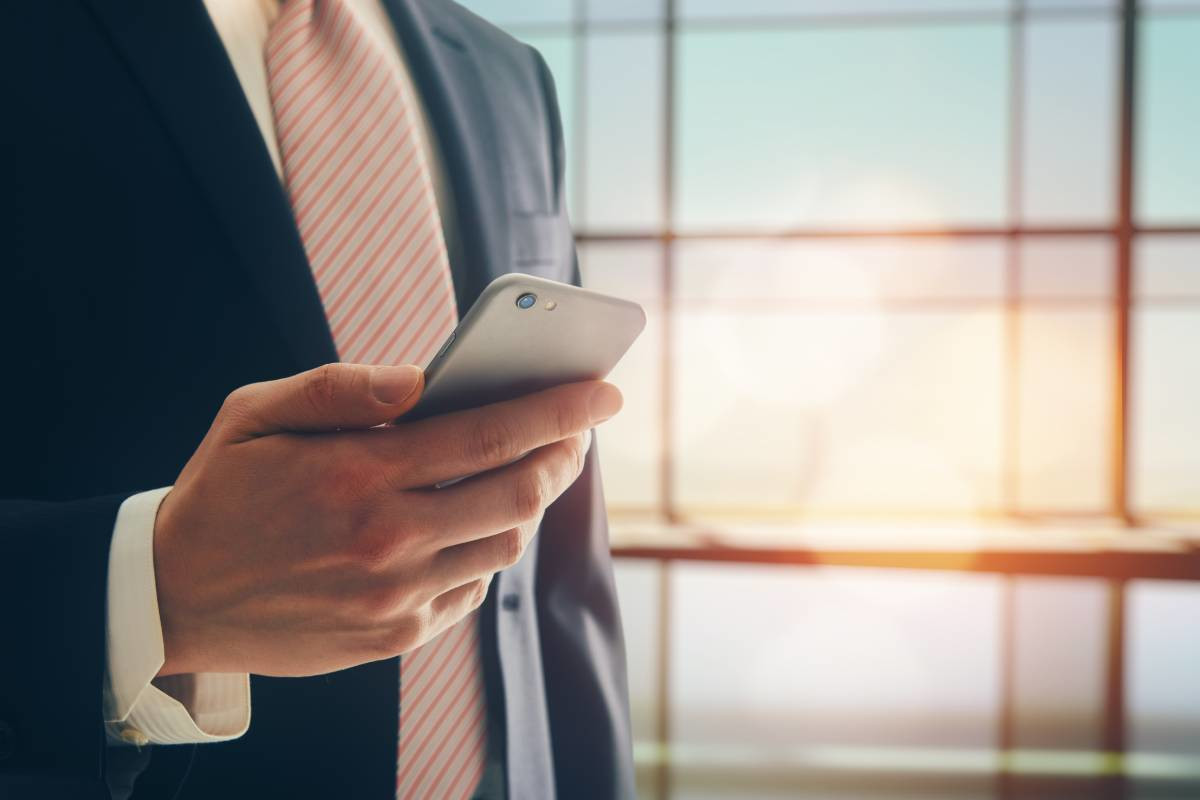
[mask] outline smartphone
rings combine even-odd
[[[401,419],[407,421],[502,401],[566,383],[605,378],[645,327],[645,312],[637,303],[559,282],[520,273],[508,273],[491,281],[425,369],[425,389],[417,405]]]

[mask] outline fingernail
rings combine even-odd
[[[418,367],[410,365],[403,365],[391,367],[377,367],[371,372],[370,385],[372,394],[379,402],[392,405],[399,405],[409,398],[416,389],[421,377],[421,371]]]
[[[613,416],[622,408],[623,399],[619,391],[612,384],[600,383],[593,392],[589,400],[589,414],[593,423],[603,422]]]
[[[591,429],[589,429],[584,432],[583,452],[586,454],[589,450],[592,443],[593,434]]]

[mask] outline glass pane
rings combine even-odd
[[[579,244],[580,263],[584,287],[639,302],[645,306],[658,306],[662,296],[662,246],[655,242],[599,242],[593,241]]]
[[[589,20],[602,21],[622,21],[655,20],[662,18],[664,10],[664,0],[587,0],[587,6],[586,13]]]
[[[580,227],[590,230],[601,229],[643,230],[660,228],[662,221],[662,37],[655,33],[592,35],[587,42],[587,120],[584,192]]]
[[[998,507],[1003,347],[1002,313],[998,310],[897,312],[804,312],[776,309],[742,312],[688,306],[678,312],[674,329],[679,345],[675,367],[676,497],[691,514],[736,512],[750,517],[765,513],[813,511],[973,511]]]
[[[1044,237],[1024,238],[1019,245],[1019,282],[1022,299],[1085,299],[1104,300],[1112,297],[1115,285],[1115,257],[1111,240],[1099,237]]]
[[[1184,583],[1139,581],[1131,584],[1128,596],[1128,637],[1127,661],[1129,694],[1129,725],[1131,749],[1138,753],[1171,753],[1196,757],[1200,740],[1200,642],[1196,629],[1200,621],[1200,586]]]
[[[1147,223],[1198,222],[1200,216],[1200,150],[1195,143],[1200,140],[1200,96],[1195,89],[1195,76],[1200,73],[1200,50],[1195,45],[1200,39],[1200,17],[1165,16],[1145,18],[1141,38],[1137,148],[1137,209],[1139,219]]]
[[[1200,394],[1200,360],[1196,356],[1197,344],[1200,340],[1200,307],[1150,307],[1139,308],[1134,315],[1132,381],[1132,433],[1133,503],[1139,511],[1166,514],[1200,512]]]
[[[923,240],[869,239],[810,241],[681,242],[677,247],[679,265],[675,277],[676,296],[684,302],[734,304],[753,310],[752,303],[768,306],[795,301],[836,304],[850,302],[870,304],[888,300],[999,300],[1004,294],[1004,248],[997,239],[931,239]]]
[[[655,612],[658,607],[659,563],[650,561],[618,559],[614,563],[614,574],[618,598],[621,608],[627,659],[633,734],[636,742],[653,742],[656,738],[657,695],[656,667],[658,660],[659,627]]]
[[[1113,315],[1109,309],[1026,310],[1019,312],[1019,382],[1018,503],[1023,509],[1040,511],[1059,510],[1101,511],[1108,507],[1113,429]]]
[[[648,315],[647,327],[609,377],[610,381],[620,388],[625,398],[624,409],[597,433],[606,499],[612,512],[655,511],[659,502],[660,405],[661,391],[662,323],[659,304],[662,249],[656,244],[589,244],[580,248],[583,282],[586,287],[634,300],[642,304]]]
[[[1117,107],[1116,96],[1118,26],[1112,18],[1105,19],[1032,21],[1025,27],[1025,114],[1023,138],[1022,210],[1024,220],[1040,223],[1108,223],[1115,213]]]
[[[1200,236],[1148,236],[1140,236],[1135,242],[1134,261],[1135,296],[1140,300],[1168,300],[1187,299],[1196,301],[1200,307]]]
[[[1050,578],[1018,578],[1015,585],[1015,741],[1019,748],[1087,750],[1100,748],[1103,715],[1104,679],[1103,667],[1107,640],[1107,586],[1100,581]]]
[[[566,183],[569,213],[574,217],[577,177],[574,173],[573,155],[577,147],[575,135],[576,101],[575,93],[576,78],[575,49],[577,45],[575,38],[567,34],[538,34],[521,37],[524,41],[538,50],[545,60],[553,76],[560,109],[567,158]]]
[[[731,18],[757,16],[784,18],[817,14],[855,14],[960,11],[1001,11],[1008,8],[1009,0],[744,0],[734,3],[729,0],[679,0],[680,15],[683,19],[694,18]]]
[[[518,3],[507,0],[460,0],[461,4],[488,20],[498,25],[511,27],[532,24],[560,23],[565,24],[571,21],[575,0],[522,0]]]
[[[680,36],[678,60],[679,123],[676,132],[678,222],[684,229],[741,228],[760,230],[802,227],[883,227],[999,224],[1004,220],[1007,86],[1006,29],[1001,23],[850,28],[839,26],[784,30],[693,31]]]
[[[928,745],[985,748],[994,742],[998,684],[998,580],[986,576],[922,574],[884,571],[678,564],[673,574],[672,666],[671,723],[682,752],[700,752],[718,763],[735,759],[746,769],[774,766],[807,753],[817,758],[831,746]]]

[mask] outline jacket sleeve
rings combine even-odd
[[[106,743],[102,709],[102,695],[105,665],[105,625],[108,552],[116,516],[124,495],[65,502],[0,499],[0,635],[4,644],[0,650],[0,794],[6,798],[107,797],[104,787]]]
[[[624,641],[613,576],[605,508],[596,449],[593,444],[580,479],[546,511],[538,538],[537,599],[539,633],[543,657],[545,686],[553,745],[555,777],[559,797],[610,799],[635,797],[627,674]],[[544,60],[535,53],[548,118],[560,205],[563,200],[563,137],[553,81]],[[580,282],[577,261],[572,280]]]
[[[106,744],[102,705],[105,658],[105,609],[108,554],[118,509],[126,494],[75,499],[68,485],[56,497],[45,461],[51,430],[70,435],[71,419],[58,400],[68,391],[84,398],[93,389],[59,357],[67,346],[60,323],[63,314],[74,314],[81,328],[90,323],[77,304],[66,312],[59,288],[76,280],[41,255],[49,249],[32,217],[34,206],[53,191],[53,183],[40,184],[40,162],[29,151],[29,137],[39,130],[39,104],[31,101],[45,86],[33,77],[28,65],[46,63],[46,40],[38,34],[49,15],[30,5],[30,14],[21,14],[4,27],[0,52],[0,87],[15,109],[14,124],[0,126],[0,288],[0,571],[0,799],[105,797]],[[84,235],[65,217],[60,232],[64,238]],[[46,147],[69,147],[66,139]]]

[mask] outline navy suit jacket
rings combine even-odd
[[[0,797],[108,798],[110,786],[132,785],[136,797],[227,798],[389,798],[395,793],[397,661],[393,659],[310,679],[253,678],[253,718],[249,734],[234,742],[193,747],[111,748],[105,742],[101,708],[108,548],[117,508],[130,493],[172,483],[230,390],[247,383],[291,374],[338,359],[289,206],[224,48],[199,0],[39,0],[6,5],[0,32],[5,123],[0,127],[0,359],[5,375],[0,411],[5,429],[0,471]],[[489,702],[510,798],[622,798],[634,795],[624,655],[600,484],[594,454],[580,479],[546,514],[537,543],[517,566],[497,576],[483,616]],[[551,77],[538,54],[448,0],[385,0],[429,111],[452,186],[462,241],[453,276],[463,311],[494,276],[514,269],[565,281],[579,280],[572,238],[564,208],[562,135]]]

